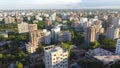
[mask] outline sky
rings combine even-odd
[[[0,0],[0,9],[73,9],[88,8],[120,8],[120,0]]]

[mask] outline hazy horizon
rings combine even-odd
[[[86,0],[50,0],[52,1],[48,0],[0,0],[0,9],[80,9],[89,8],[93,9],[98,8],[104,8],[102,9],[107,8],[120,8],[120,0],[88,0],[90,1]]]

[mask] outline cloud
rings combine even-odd
[[[81,3],[83,1],[81,0],[31,0],[27,3],[36,4],[68,4],[77,3]]]
[[[67,3],[81,3],[83,1],[81,0],[60,0]]]

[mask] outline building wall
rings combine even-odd
[[[118,39],[117,42],[116,46],[116,50],[115,53],[119,55],[120,55],[120,39]]]
[[[119,38],[119,29],[120,28],[116,27],[111,26],[113,27],[108,27],[107,30],[106,34],[106,38],[114,40],[115,39]]]
[[[29,31],[28,28],[28,23],[20,23],[22,24],[18,24],[18,32],[21,33],[25,33]]]
[[[49,49],[46,53],[46,49],[44,52],[45,59],[44,57],[45,65],[45,67],[48,68],[68,68],[68,51],[65,50],[61,48],[61,47],[57,49],[57,47],[55,47],[49,48],[51,46],[48,46],[48,50]],[[51,51],[49,51],[50,49]],[[54,49],[55,49],[56,50],[54,50]],[[52,50],[53,50],[53,51],[52,51]]]
[[[94,27],[93,26],[91,27],[86,28],[85,33],[85,42],[88,43],[93,42],[98,38],[96,38],[98,30]]]

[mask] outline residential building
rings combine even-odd
[[[99,30],[94,26],[91,26],[85,29],[85,43],[87,43],[87,44],[91,42],[95,42],[93,41],[97,40],[99,33],[98,34]]]
[[[112,27],[108,27],[107,30],[106,34],[106,38],[114,40],[115,39],[119,38],[119,28],[117,27],[110,26]]]
[[[67,50],[62,48],[63,47],[58,46],[50,45],[52,46],[48,46],[44,48],[44,55],[45,67],[48,68],[68,68],[68,51]]]
[[[15,23],[13,22],[15,22],[15,18],[11,17],[12,16],[7,16],[5,19],[5,24]]]
[[[28,29],[29,31],[33,31],[38,29],[37,26],[37,24],[28,24]]]
[[[50,45],[51,43],[51,32],[45,29],[43,30],[44,36],[44,43]]]
[[[29,41],[27,45],[26,43],[26,48],[29,53],[34,53],[38,47],[42,45],[42,43],[50,45],[51,43],[51,34],[49,30],[48,32],[45,28],[44,30],[38,30],[30,31],[29,34]]]
[[[102,28],[102,21],[100,20],[96,20],[98,21],[94,21],[94,25],[95,24],[97,28]]]
[[[26,48],[27,52],[32,53],[36,52],[36,48],[37,50],[38,46],[36,46],[32,43],[28,42],[28,44],[26,44]]]
[[[112,20],[112,24],[115,28],[116,27],[120,26],[120,18],[118,17],[114,17]]]
[[[120,39],[118,39],[117,42],[116,46],[116,50],[115,53],[119,55],[120,55]]]
[[[33,30],[35,31],[30,31],[29,34],[29,41],[35,46],[40,46],[42,44],[44,35],[43,30]]]
[[[24,33],[29,32],[28,27],[28,23],[23,22],[20,24],[18,24],[18,32],[20,33]]]
[[[58,42],[62,42],[71,41],[71,33],[68,31],[60,31],[62,32],[58,32],[57,35],[57,39],[54,41]]]
[[[120,56],[119,55],[115,55],[114,53],[101,48],[95,48],[97,49],[90,50],[87,52],[86,52],[85,56],[88,58],[96,60],[103,63],[105,65],[111,65],[116,63],[120,61]]]
[[[21,33],[26,33],[32,31],[37,30],[37,24],[30,24],[23,22],[19,24],[18,25],[18,32]]]
[[[57,38],[57,33],[60,32],[61,28],[60,30],[60,26],[57,26],[53,28],[52,27],[51,32],[53,41],[55,41]]]
[[[52,20],[48,19],[46,19],[45,26],[46,29],[50,29],[52,25]]]
[[[83,26],[84,23],[88,22],[88,18],[80,18],[81,27],[82,26]]]
[[[80,22],[78,18],[74,18],[72,21],[71,27],[72,26],[74,28],[78,27],[78,25]]]

